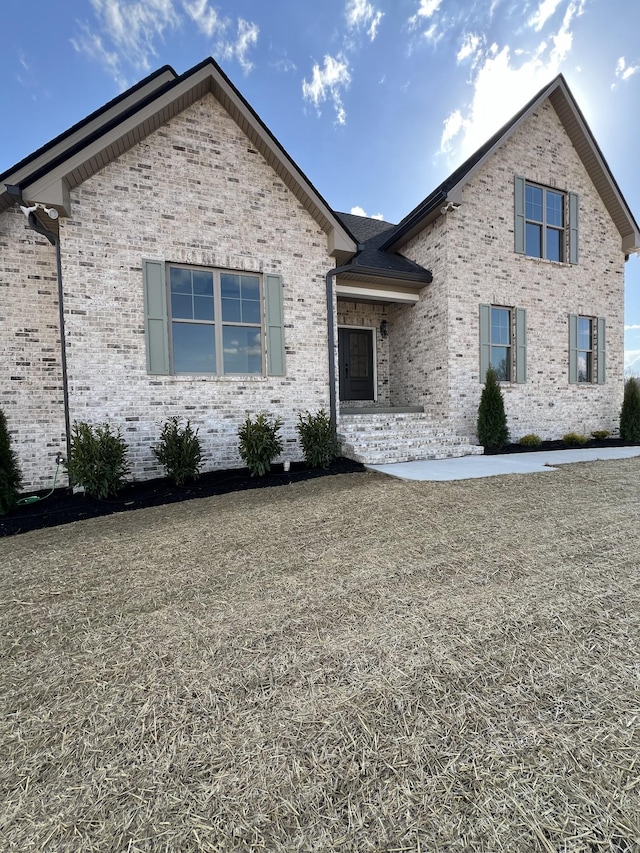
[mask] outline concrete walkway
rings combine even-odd
[[[552,466],[569,463],[611,459],[619,459],[640,456],[640,447],[620,447],[604,448],[575,449],[494,455],[466,456],[440,460],[429,460],[377,465],[365,465],[367,469],[405,480],[424,481],[447,481],[479,478],[511,474],[550,472],[558,470]]]

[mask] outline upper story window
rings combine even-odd
[[[563,263],[578,264],[578,226],[579,200],[576,193],[563,191],[529,182],[524,177],[516,176],[514,190],[515,212],[514,232],[515,236],[515,252],[528,256]]]
[[[555,261],[564,261],[565,251],[565,199],[564,194],[557,191],[526,183],[525,192],[526,233],[525,250],[526,255],[533,257],[544,258]]]

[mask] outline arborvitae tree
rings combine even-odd
[[[501,450],[508,441],[509,436],[502,392],[498,383],[495,370],[490,367],[487,372],[478,410],[477,429],[478,438],[485,451],[494,452]]]
[[[0,515],[6,514],[17,502],[22,478],[16,455],[11,448],[10,439],[4,414],[0,409]]]
[[[621,439],[629,441],[640,441],[640,382],[637,378],[631,377],[625,382],[623,403],[620,418],[620,435]]]

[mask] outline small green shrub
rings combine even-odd
[[[620,418],[620,436],[622,440],[640,442],[640,382],[636,377],[631,377],[625,382],[623,403]]]
[[[128,448],[119,431],[114,434],[107,423],[93,427],[83,422],[74,422],[71,438],[71,449],[66,468],[72,485],[82,486],[87,494],[100,498],[105,498],[116,495],[123,486],[129,473],[129,467],[127,458]]]
[[[164,466],[168,477],[178,485],[183,485],[188,479],[197,479],[200,470],[202,459],[201,443],[198,437],[198,430],[193,430],[188,419],[183,429],[180,425],[180,419],[175,416],[169,418],[162,426],[159,443],[151,449],[153,453],[160,463]]]
[[[22,477],[15,452],[11,449],[11,441],[4,414],[0,409],[0,515],[4,515],[17,504]]]
[[[299,435],[306,463],[312,467],[328,468],[332,462],[339,454],[339,446],[334,426],[326,412],[322,409],[313,416],[309,411],[304,418],[300,413],[296,429]]]
[[[611,433],[607,430],[596,430],[591,432],[592,438],[597,441],[603,441],[610,437]]]
[[[479,405],[477,424],[477,433],[479,441],[486,451],[495,452],[500,450],[508,442],[509,436],[502,392],[498,383],[495,370],[490,367],[487,371]]]
[[[581,435],[574,432],[570,432],[561,437],[564,443],[569,446],[576,447],[580,447],[586,444],[589,440],[587,436]]]
[[[282,420],[276,419],[272,424],[262,412],[253,421],[249,415],[238,431],[239,441],[239,454],[249,469],[251,476],[262,476],[270,470],[272,461],[282,451],[283,446],[279,436],[279,431],[282,424]]]
[[[527,434],[520,439],[519,444],[526,447],[539,447],[542,443],[541,438],[536,434]]]

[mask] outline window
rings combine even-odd
[[[490,366],[495,370],[498,381],[510,381],[511,377],[511,311],[506,308],[499,308],[491,306],[490,338]]]
[[[147,366],[150,374],[187,374],[285,376],[284,329],[282,279],[277,275],[236,272],[145,260],[143,264]]]
[[[252,275],[173,266],[168,267],[170,302],[172,372],[184,373],[261,374],[263,369],[262,318],[260,277]]]
[[[605,383],[605,376],[606,330],[605,325],[605,318],[598,318],[576,315],[569,315],[569,381],[573,384]]]
[[[480,307],[480,382],[484,382],[487,370],[490,366],[495,370],[499,381],[524,383],[526,379],[526,309],[505,307],[483,304]]]
[[[578,263],[578,214],[579,202],[577,193],[562,191],[528,182],[522,177],[516,175],[514,188],[515,210],[515,251],[526,256],[574,264]]]
[[[545,258],[556,261],[564,261],[564,253],[565,236],[564,225],[564,195],[555,191],[527,183],[525,187],[525,206],[526,228],[525,254],[532,257]]]

